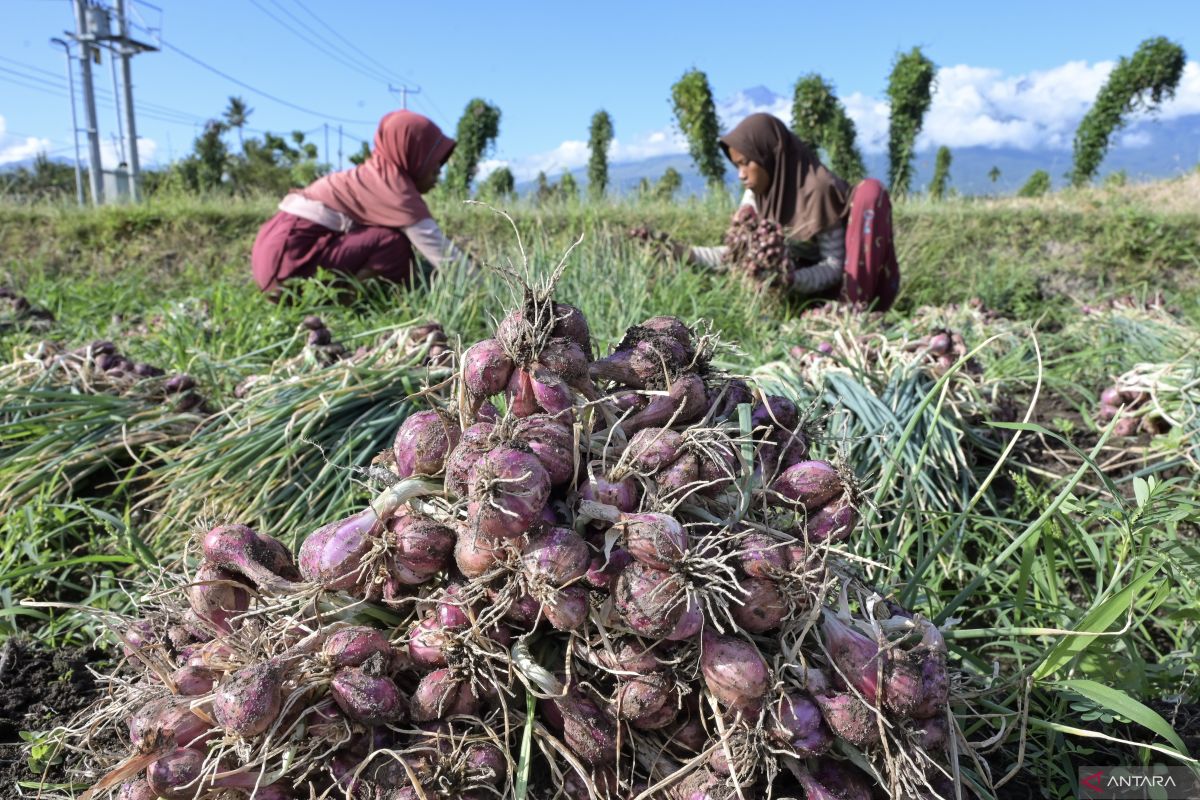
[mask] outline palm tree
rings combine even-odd
[[[993,166],[987,174],[992,183],[995,184],[1000,176],[1000,171],[997,166]]]
[[[228,126],[237,130],[240,148],[244,154],[243,128],[253,110],[247,106],[246,102],[240,97],[232,95],[229,99],[229,104],[223,115]]]

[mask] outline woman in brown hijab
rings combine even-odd
[[[378,126],[371,155],[363,164],[349,170],[326,175],[303,190],[290,193],[279,204],[279,212],[260,229],[252,251],[253,276],[261,290],[276,296],[283,281],[314,276],[318,267],[364,279],[373,277],[408,284],[414,273],[414,249],[436,268],[463,255],[442,233],[421,196],[435,186],[440,171],[457,144],[426,117],[409,111],[396,111],[385,115]]]
[[[793,134],[779,118],[760,112],[746,118],[720,140],[722,148],[738,170],[739,179],[746,188],[741,205],[753,207],[757,213],[778,223],[783,229],[793,261],[789,291],[794,295],[847,301],[885,311],[894,301],[899,284],[899,270],[892,245],[890,200],[879,181],[869,178],[851,190],[847,183],[822,165],[815,151]],[[691,247],[687,254],[692,262],[715,268],[720,265],[724,247]]]

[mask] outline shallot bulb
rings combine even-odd
[[[857,747],[862,748],[878,743],[880,739],[878,712],[850,693],[814,691],[813,698],[821,709],[822,715],[833,734]]]
[[[699,460],[696,454],[690,453],[684,453],[672,464],[657,475],[655,480],[660,498],[670,496],[674,502],[687,496],[699,488]]]
[[[771,578],[777,576],[787,569],[789,561],[787,549],[785,545],[762,533],[750,533],[742,540],[739,561],[743,571],[749,576],[757,578]]]
[[[579,487],[579,495],[582,499],[613,506],[624,512],[631,512],[636,509],[641,497],[641,487],[632,476],[613,480],[603,476],[592,476]]]
[[[797,766],[797,776],[809,800],[871,800],[872,794],[870,784],[861,773],[839,761],[822,759],[812,773],[803,765]]]
[[[461,434],[458,424],[434,410],[416,412],[406,418],[397,431],[393,447],[397,474],[402,478],[414,475],[436,475],[442,472],[447,455],[458,444]]]
[[[425,675],[419,683],[411,699],[411,716],[414,721],[425,722],[455,715],[473,715],[480,709],[480,702],[473,692],[470,684],[457,678],[447,669],[438,669]]]
[[[121,784],[116,796],[118,800],[156,800],[159,796],[146,780],[138,778],[133,780],[127,781]]]
[[[771,488],[778,494],[787,500],[797,503],[808,509],[817,509],[843,493],[844,487],[841,478],[833,465],[823,461],[803,461],[791,466],[775,479]]]
[[[554,337],[566,337],[579,345],[586,357],[590,360],[592,349],[589,325],[583,313],[577,308],[569,304],[553,301],[552,306],[555,322],[550,334]]]
[[[879,678],[886,663],[885,655],[881,653],[876,642],[844,622],[832,611],[824,610],[821,630],[826,650],[847,681],[857,689],[869,703],[876,704],[881,700]]]
[[[788,398],[776,395],[768,395],[763,402],[755,405],[751,413],[751,425],[753,429],[767,428],[769,432],[773,430],[792,430],[796,428],[800,418],[799,411],[795,403]]]
[[[178,693],[183,696],[198,696],[207,694],[212,691],[217,679],[217,672],[206,668],[186,665],[174,671],[171,676],[171,683],[175,686]]]
[[[458,444],[447,458],[445,466],[445,488],[454,496],[463,497],[467,494],[470,469],[491,447],[494,424],[487,422],[480,422],[469,427],[464,431]]]
[[[509,412],[514,416],[520,418],[530,416],[539,412],[538,398],[535,394],[532,376],[529,371],[522,367],[517,367],[513,372],[505,391]]]
[[[353,588],[363,577],[362,570],[366,556],[377,544],[384,527],[379,516],[373,508],[369,507],[344,519],[327,524],[310,534],[301,545],[299,561],[301,574],[308,580],[332,590],[343,590]]]
[[[654,395],[643,409],[627,418],[620,424],[627,435],[632,435],[643,428],[692,422],[705,411],[706,395],[703,381],[699,376],[692,373],[685,373],[670,383],[665,395],[661,394]]]
[[[538,409],[551,415],[563,418],[574,405],[574,396],[567,382],[558,375],[540,364],[533,364],[529,371],[530,386]],[[526,414],[519,414],[514,410],[514,416],[530,416]]]
[[[521,535],[537,521],[549,497],[550,478],[535,455],[507,447],[498,447],[482,457],[471,467],[468,478],[469,486],[468,518],[477,531],[491,537],[512,538]]]
[[[177,748],[154,761],[146,770],[146,782],[155,795],[166,800],[186,800],[205,795],[212,789],[232,789],[255,793],[256,797],[271,798],[288,797],[288,793],[280,794],[274,792],[275,787],[262,782],[257,771],[239,772],[220,778],[204,777],[205,753],[191,748]]]
[[[769,728],[770,735],[781,743],[790,747],[799,758],[806,758],[819,755],[829,749],[833,742],[832,735],[825,724],[818,705],[807,694],[796,692],[787,692],[772,708],[774,725]]]
[[[611,765],[616,760],[616,724],[609,711],[573,689],[565,698],[555,701],[563,717],[563,739],[570,749],[588,764],[594,766]]]
[[[293,588],[291,582],[272,570],[270,566],[278,563],[279,557],[277,550],[255,531],[244,525],[222,525],[211,529],[204,537],[201,548],[205,560],[215,566],[245,577],[261,589],[267,591],[287,591]]]
[[[589,594],[584,586],[572,585],[553,591],[543,602],[541,610],[544,617],[556,630],[563,631],[578,630],[587,621],[590,609]]]
[[[433,615],[415,623],[410,630],[408,652],[411,663],[421,669],[447,666],[447,659],[444,650],[447,639],[444,628]]]
[[[736,624],[750,633],[761,634],[777,629],[788,614],[787,603],[777,583],[769,578],[749,578],[741,580],[741,586],[745,595],[740,604],[731,607],[730,612]]]
[[[710,410],[714,421],[720,422],[729,418],[736,413],[739,405],[752,403],[753,399],[750,389],[744,380],[738,379],[733,379],[710,388],[708,393]]]
[[[740,638],[718,634],[706,628],[702,635],[701,669],[707,689],[723,704],[735,708],[752,708],[760,703],[770,684],[770,671],[766,662],[755,646]]]
[[[200,747],[214,735],[211,724],[192,711],[189,699],[169,696],[150,701],[129,719],[130,744],[136,749],[151,748],[156,742],[172,736],[175,743],[182,747],[191,746]]]
[[[683,435],[668,428],[650,427],[639,431],[631,437],[626,447],[624,456],[632,467],[649,474],[655,474],[669,466],[681,455],[683,444]]]
[[[683,586],[677,577],[671,573],[634,561],[621,572],[613,595],[616,609],[627,626],[636,633],[650,637],[659,638],[671,633],[688,607],[688,600]]]
[[[371,676],[358,667],[348,667],[339,670],[334,676],[330,689],[331,696],[349,718],[366,725],[375,725],[399,721],[404,711],[404,699],[397,686],[390,678]]]
[[[673,517],[665,513],[647,512],[622,515],[619,522],[625,547],[633,558],[646,565],[664,570],[669,569],[676,564],[688,548],[688,537],[682,525]]]
[[[851,533],[859,518],[858,512],[847,498],[843,496],[809,513],[805,523],[805,535],[810,543],[837,542],[846,539]]]
[[[588,374],[588,357],[578,342],[566,337],[550,337],[536,358],[538,363],[573,385]]]
[[[206,562],[200,566],[187,590],[187,596],[190,607],[198,617],[210,623],[221,633],[229,633],[233,628],[233,618],[249,610],[250,602],[250,594],[233,573]]]
[[[634,722],[654,716],[667,704],[672,700],[671,683],[664,672],[652,672],[623,680],[620,684],[614,699],[616,714],[622,719]]]
[[[271,660],[240,669],[219,686],[212,703],[213,716],[225,731],[243,737],[252,737],[263,733],[274,724],[280,713],[282,700],[281,696],[284,670],[279,662]]]
[[[451,557],[457,538],[453,530],[431,520],[412,515],[395,518],[389,522],[390,538],[394,550],[393,559],[418,575],[430,576],[446,567]]]
[[[384,664],[391,656],[391,646],[383,632],[367,626],[348,626],[336,630],[323,641],[321,652],[333,668],[360,667],[375,656]]]
[[[570,528],[553,527],[543,533],[532,535],[522,550],[521,563],[527,575],[555,586],[561,586],[584,575],[590,562],[590,553],[586,542]]]
[[[490,397],[504,391],[508,384],[514,369],[514,363],[497,339],[485,339],[473,345],[464,352],[462,359],[463,382],[468,392],[476,398]]]
[[[459,527],[454,553],[455,562],[460,572],[467,578],[478,578],[483,576],[507,559],[508,552],[503,539],[494,538],[473,530],[465,524]]]
[[[571,428],[564,421],[545,415],[534,415],[518,420],[513,430],[513,439],[527,446],[539,460],[549,477],[552,486],[562,485],[570,481],[576,474],[576,453],[574,439]]]

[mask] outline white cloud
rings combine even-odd
[[[100,150],[102,170],[114,170],[122,161],[116,142],[111,140],[101,141]],[[153,139],[138,137],[138,147],[139,165],[143,167],[156,163],[157,143]],[[86,148],[86,142],[81,139],[81,148]],[[86,161],[86,150],[82,149],[81,153]]]
[[[1148,146],[1152,143],[1153,138],[1150,132],[1146,130],[1133,130],[1120,133],[1117,137],[1116,146],[1124,148],[1140,148]]]
[[[932,103],[917,144],[918,151],[944,145],[952,147],[1011,147],[1028,150],[1040,147],[1069,148],[1077,123],[1090,106],[1113,66],[1112,62],[1070,62],[1050,70],[1007,76],[995,69],[958,65],[939,69]]]
[[[886,149],[887,141],[889,107],[887,103],[858,92],[855,92],[841,99],[849,117],[854,121],[857,132],[857,138],[860,149],[870,153],[881,152]]]
[[[1191,60],[1185,66],[1184,72],[1174,98],[1163,104],[1161,115],[1162,119],[1169,119],[1191,114],[1200,113],[1200,63]]]
[[[994,68],[960,65],[939,68],[932,102],[916,145],[919,152],[945,145],[952,147],[1009,147],[1027,150],[1044,148],[1065,150],[1071,147],[1075,130],[1111,71],[1115,62],[1073,61],[1050,69],[1010,75]],[[1176,96],[1153,115],[1134,115],[1118,140],[1120,146],[1140,147],[1150,145],[1152,133],[1141,126],[1146,122],[1200,113],[1200,62],[1187,62]],[[889,110],[888,100],[854,92],[840,98],[857,129],[859,146],[866,153],[886,151]],[[615,163],[687,153],[686,141],[670,122],[659,129],[614,141],[608,157]],[[762,87],[740,91],[718,103],[718,114],[723,130],[731,128],[751,113],[768,112],[790,123],[791,98]],[[541,170],[552,176],[587,163],[587,142],[570,140],[547,152],[493,163],[508,165],[518,181],[530,180]]]
[[[509,161],[502,159],[485,159],[477,166],[476,180],[482,180],[486,178],[493,172],[503,167],[511,167]]]
[[[7,125],[4,117],[0,115],[0,165],[23,161],[33,158],[39,153],[51,150],[51,140],[40,137],[26,137],[7,134]]]

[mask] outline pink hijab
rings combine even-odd
[[[304,196],[351,217],[359,225],[397,228],[409,226],[432,216],[414,181],[433,163],[443,165],[454,150],[456,142],[443,134],[436,124],[424,116],[405,110],[390,112],[381,119],[374,138],[374,147],[367,161],[352,169],[326,175],[301,192]]]

